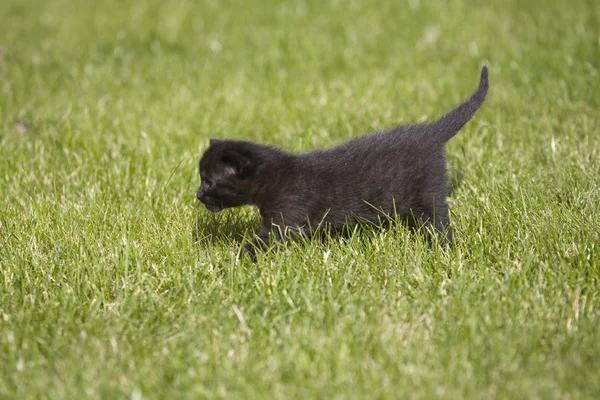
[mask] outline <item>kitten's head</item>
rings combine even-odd
[[[226,208],[252,204],[254,192],[254,181],[263,163],[254,143],[240,141],[211,139],[209,148],[205,152],[200,160],[199,169],[201,180],[201,185],[196,194],[197,198],[212,212],[218,212]]]

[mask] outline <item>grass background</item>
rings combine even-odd
[[[600,134],[598,130],[600,47],[600,4],[594,1],[422,1],[311,0],[181,1],[2,0],[0,16],[0,398],[598,398],[600,394]],[[474,90],[482,63],[490,67],[490,92],[482,110],[447,146],[453,191],[450,201],[457,245],[451,252],[430,247],[401,228],[380,232],[359,232],[347,239],[331,239],[323,243],[295,243],[253,264],[236,256],[241,236],[253,234],[258,222],[257,211],[248,208],[212,215],[196,202],[197,162],[210,137],[232,137],[269,143],[297,151],[329,146],[368,131],[441,116]]]

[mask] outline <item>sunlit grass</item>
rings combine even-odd
[[[396,2],[338,1],[253,2],[5,0],[0,7],[0,391],[2,398],[223,398],[498,398],[598,398],[600,349],[600,174],[598,5],[591,1]],[[255,265],[238,253],[243,240],[251,236],[260,223],[256,210],[246,208],[213,215],[196,203],[197,162],[210,137],[232,137],[269,143],[296,151],[326,147],[367,132],[399,124],[429,120],[445,113],[474,90],[482,63],[490,67],[490,91],[482,110],[448,145],[455,247],[449,251],[432,245],[401,227],[385,230],[360,230],[348,237],[296,242],[261,256]]]

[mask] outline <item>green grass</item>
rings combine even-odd
[[[303,1],[135,1],[2,0],[0,14],[0,398],[56,398],[600,398],[600,46],[600,4],[595,1]],[[258,226],[257,210],[246,208],[213,215],[196,202],[197,160],[211,137],[231,137],[270,143],[296,151],[325,147],[372,130],[441,116],[474,90],[483,63],[490,67],[490,92],[482,110],[447,147],[453,192],[450,200],[456,245],[450,252],[430,246],[401,227],[385,231],[360,231],[345,239],[294,243],[254,263],[237,255],[241,237],[251,235]]]

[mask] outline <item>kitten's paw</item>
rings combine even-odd
[[[247,254],[254,263],[257,261],[256,252],[256,247],[254,243],[253,242],[249,242],[243,246],[243,253]]]
[[[253,262],[257,262],[257,253],[267,250],[268,248],[267,242],[260,236],[257,236],[250,242],[244,245],[244,249],[246,253],[250,256]]]

